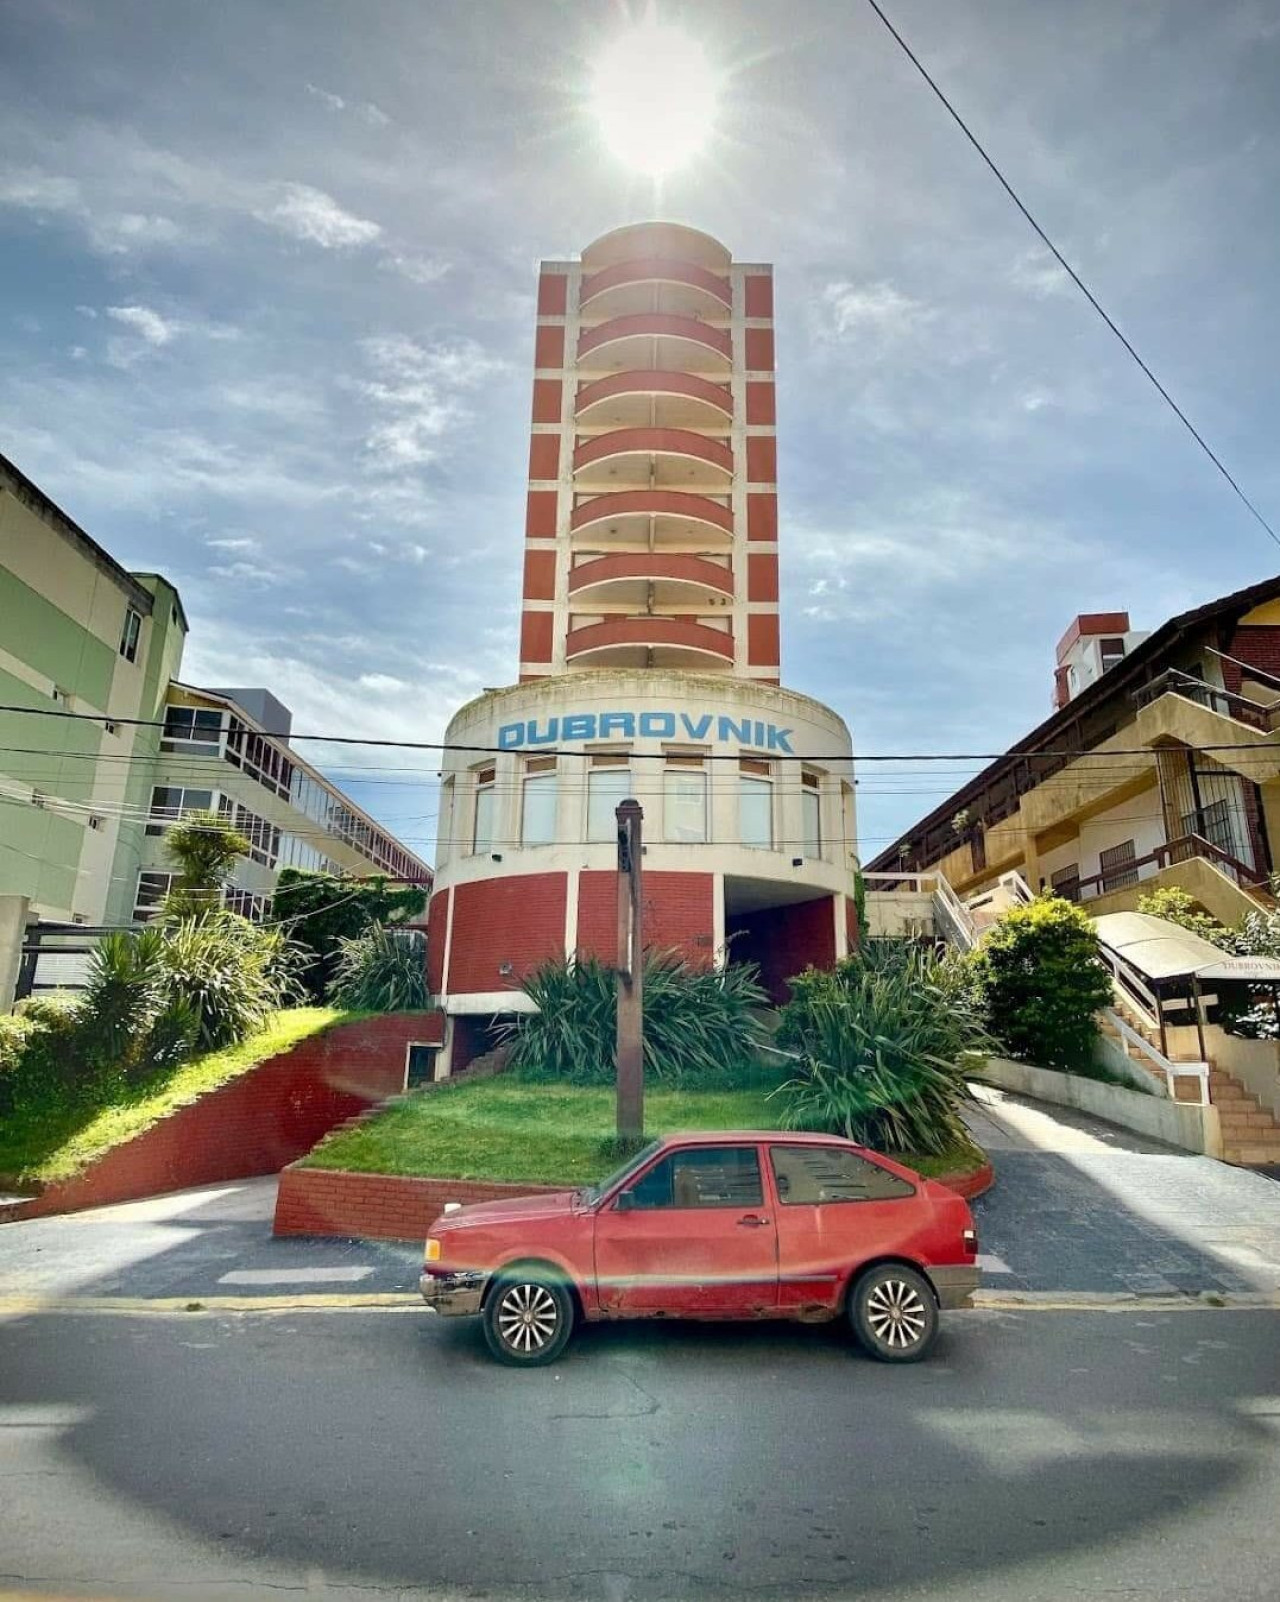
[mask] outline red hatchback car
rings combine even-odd
[[[658,1139],[598,1186],[447,1209],[426,1242],[421,1288],[427,1306],[444,1315],[481,1315],[489,1348],[503,1362],[525,1366],[550,1362],[562,1352],[578,1320],[648,1318],[832,1320],[844,1316],[868,1353],[886,1362],[910,1362],[925,1357],[937,1334],[939,1310],[968,1306],[978,1281],[976,1230],[967,1203],[945,1187],[849,1142],[820,1134],[700,1133]]]

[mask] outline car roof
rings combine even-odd
[[[747,1142],[781,1142],[789,1145],[806,1144],[826,1144],[837,1142],[848,1145],[855,1144],[844,1137],[830,1134],[756,1129],[752,1130],[696,1130],[679,1132],[659,1137],[662,1147]]]

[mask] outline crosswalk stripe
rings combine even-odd
[[[374,1273],[372,1266],[315,1266],[290,1268],[233,1270],[220,1276],[218,1283],[233,1285],[274,1285],[344,1283],[358,1282]]]

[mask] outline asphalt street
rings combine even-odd
[[[0,1326],[0,1449],[4,1479],[0,1587],[71,1594],[228,1598],[293,1590],[322,1597],[663,1598],[858,1596],[1006,1602],[1121,1595],[1237,1602],[1276,1597],[1275,1513],[1280,1504],[1280,1349],[1277,1313],[1208,1308],[1172,1313],[979,1312],[954,1315],[932,1362],[901,1370],[870,1363],[830,1328],[631,1325],[588,1330],[551,1369],[513,1373],[489,1362],[476,1328],[407,1311],[128,1315],[101,1312],[15,1318]]]
[[[416,1246],[270,1237],[273,1181],[242,1182],[69,1217],[0,1226],[0,1594],[229,1598],[294,1592],[332,1598],[919,1598],[964,1602],[1048,1602],[1075,1595],[1274,1600],[1280,1592],[1274,1533],[1280,1475],[1280,1185],[1030,1102],[983,1090],[971,1117],[997,1162],[997,1186],[977,1204],[988,1306],[948,1317],[933,1359],[898,1370],[869,1362],[833,1327],[632,1325],[584,1330],[553,1368],[516,1374],[489,1361],[475,1325],[434,1320],[415,1303]]]

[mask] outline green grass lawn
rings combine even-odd
[[[44,1106],[25,1107],[0,1119],[0,1174],[19,1184],[64,1179],[78,1172],[91,1160],[156,1123],[168,1113],[312,1035],[364,1014],[350,1014],[327,1008],[298,1008],[278,1013],[265,1030],[238,1044],[197,1058],[142,1085],[114,1092],[110,1101],[83,1101],[74,1107],[52,1100]]]
[[[619,1157],[608,1147],[615,1130],[615,1097],[612,1087],[577,1087],[522,1082],[506,1076],[472,1083],[461,1083],[407,1096],[371,1119],[327,1138],[304,1160],[306,1166],[368,1172],[572,1186],[593,1182],[618,1167]],[[646,1089],[645,1124],[649,1136],[699,1129],[778,1129],[781,1099],[768,1100],[768,1081],[743,1090]],[[924,1173],[947,1172],[974,1165],[982,1155],[969,1151],[938,1158],[903,1159]]]

